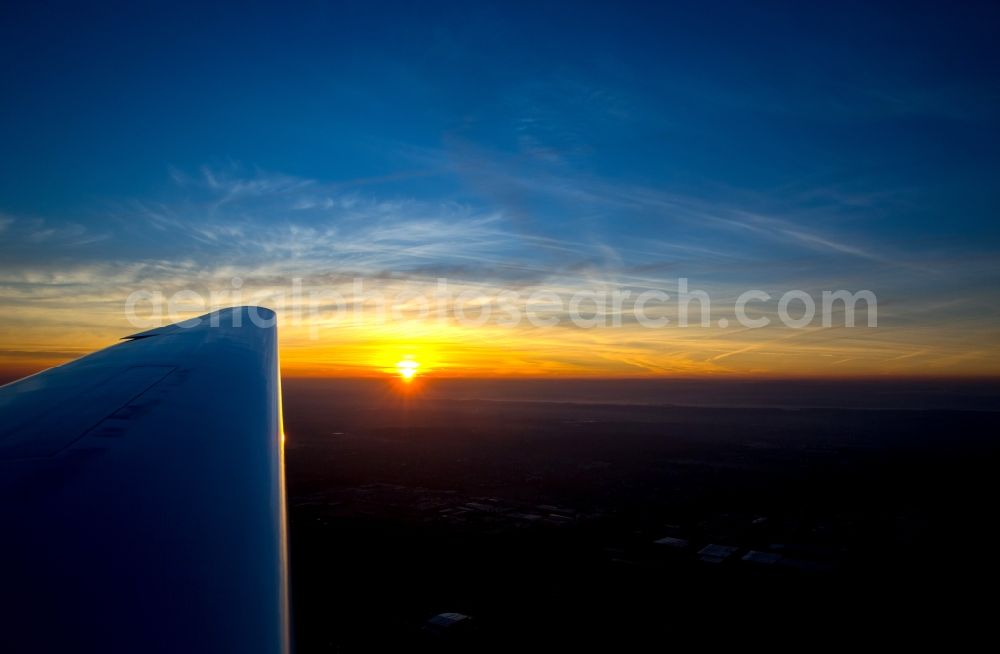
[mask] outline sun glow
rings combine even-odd
[[[396,364],[398,373],[404,381],[409,382],[414,378],[420,365],[419,363],[408,356]]]

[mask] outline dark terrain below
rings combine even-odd
[[[988,604],[975,598],[992,590],[997,557],[993,539],[1000,425],[996,388],[988,385],[794,384],[693,385],[632,382],[532,382],[436,381],[403,393],[395,383],[372,380],[291,379],[284,382],[294,633],[298,652],[414,650],[498,651],[577,646],[628,651],[679,644],[753,643],[758,646],[919,642],[945,635],[952,645],[986,625]],[[472,619],[436,632],[424,625],[442,611],[466,614]],[[723,560],[709,563],[699,552],[712,543],[736,549],[715,549]]]

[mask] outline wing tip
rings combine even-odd
[[[216,310],[203,315],[174,323],[157,327],[123,337],[122,341],[131,341],[191,329],[217,327],[229,327],[238,328],[249,325],[263,328],[275,326],[277,318],[275,311],[269,308],[256,305],[244,305]]]

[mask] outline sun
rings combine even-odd
[[[403,381],[408,382],[414,378],[420,365],[419,362],[415,361],[411,356],[407,356],[396,364],[398,373],[403,380]]]

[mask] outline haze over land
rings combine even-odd
[[[895,385],[779,384],[734,389],[719,381],[663,383],[589,381],[579,385],[558,380],[429,382],[419,397],[400,395],[397,385],[379,380],[292,379],[284,387],[296,639],[302,651],[364,651],[391,646],[440,648],[421,628],[433,614],[451,610],[473,615],[479,630],[468,635],[464,651],[506,651],[525,642],[566,646],[603,644],[626,652],[646,648],[649,641],[746,643],[747,635],[776,647],[811,642],[819,634],[838,644],[887,638],[898,644],[938,635],[963,638],[985,620],[983,605],[962,589],[996,575],[996,562],[967,554],[968,544],[990,540],[1000,413],[952,409],[997,406],[997,388],[980,395],[970,386]],[[711,543],[733,549],[722,564],[705,563],[698,553]],[[862,409],[803,408],[841,403]],[[695,397],[709,406],[676,406]],[[639,403],[625,403],[624,384]],[[907,407],[901,410],[869,410],[876,405]],[[610,386],[615,403],[600,402]]]

